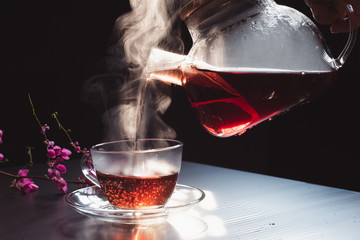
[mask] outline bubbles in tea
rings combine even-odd
[[[109,202],[119,208],[129,208],[134,209],[138,208],[155,207],[161,206],[165,204],[172,194],[174,190],[178,176],[178,173],[162,176],[141,177],[131,176],[116,176],[102,173],[98,171],[96,173],[99,182]]]

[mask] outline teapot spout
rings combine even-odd
[[[166,84],[172,85],[170,84],[172,84],[180,86],[184,85],[182,84],[183,76],[181,70],[178,68],[175,69],[167,70],[163,70],[151,72],[148,72],[146,76],[147,81],[158,80]]]
[[[186,55],[177,54],[166,51],[156,48],[152,49],[148,59],[148,63],[146,69],[146,76],[147,80],[158,80],[163,82],[167,84],[173,84],[177,85],[182,86],[182,81],[183,77],[182,73],[180,69],[180,65],[185,61]]]

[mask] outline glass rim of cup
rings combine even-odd
[[[171,150],[183,147],[183,142],[180,141],[175,139],[157,138],[146,138],[142,139],[137,139],[137,141],[160,141],[175,142],[176,144],[172,146],[157,148],[153,148],[142,150],[113,150],[101,150],[96,148],[98,148],[105,145],[122,142],[128,142],[135,141],[132,139],[127,139],[111,141],[100,143],[95,145],[90,148],[90,151],[94,151],[94,152],[111,154],[126,153],[151,153]]]

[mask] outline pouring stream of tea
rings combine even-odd
[[[141,137],[140,135],[141,131],[140,128],[141,130],[142,119],[144,114],[145,108],[145,103],[146,93],[149,85],[149,81],[148,80],[144,80],[146,81],[138,87],[140,88],[139,90],[140,94],[139,95],[139,100],[138,105],[136,111],[136,120],[135,118],[136,123],[136,127],[135,138],[133,144],[133,149],[136,150],[138,149],[138,139],[142,138]]]

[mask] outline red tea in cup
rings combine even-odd
[[[123,140],[98,144],[91,148],[91,156],[83,158],[82,165],[82,170],[85,176],[97,186],[101,188],[109,203],[119,208],[130,209],[148,209],[163,207],[170,198],[176,186],[178,176],[181,166],[183,145],[180,141],[168,139],[137,139],[136,143],[132,140]]]
[[[101,187],[109,202],[113,205],[120,208],[140,208],[157,207],[165,205],[165,204],[172,194],[174,190],[178,177],[178,173],[174,173],[170,175],[160,176],[141,177],[137,176],[117,176],[105,174],[97,171],[96,174]]]

